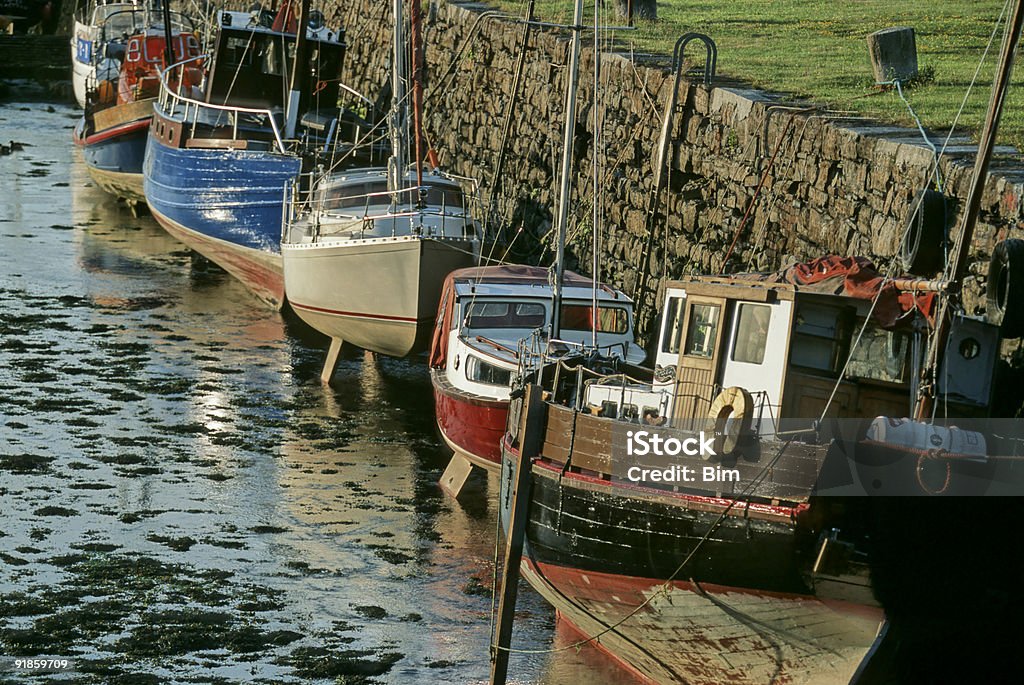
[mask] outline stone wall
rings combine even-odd
[[[651,286],[641,296],[640,333],[649,339],[661,281],[687,273],[776,269],[793,260],[831,253],[868,255],[884,270],[892,262],[914,193],[924,186],[933,156],[915,131],[850,118],[717,79],[710,89],[695,81],[683,81],[672,132],[671,173],[658,213],[647,221],[661,117],[674,80],[662,63],[605,53],[601,62],[600,94],[595,108],[588,87],[581,88],[569,254],[569,265],[590,273],[595,112],[600,113],[599,170],[601,278],[634,295],[639,275],[647,267]],[[492,184],[523,26],[488,13],[485,6],[436,1],[425,3],[427,52],[426,135],[447,169],[481,179],[485,192]],[[568,49],[568,38],[554,31],[532,32],[507,146],[502,186],[496,205],[507,238],[515,237],[510,255],[517,260],[549,265],[552,258],[551,222],[557,194]],[[390,4],[376,0],[329,0],[325,13],[332,24],[347,28],[346,82],[373,98],[380,92],[389,70]],[[967,302],[972,309],[982,305],[989,254],[996,240],[1020,233],[1022,173],[1010,158],[989,180],[971,257]],[[972,147],[967,139],[955,139],[940,168],[945,189],[963,203],[970,177]],[[580,81],[587,86],[593,82],[593,51],[584,52]],[[725,256],[734,239],[737,246],[726,263]],[[695,45],[692,58],[704,62]]]

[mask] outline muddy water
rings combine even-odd
[[[39,681],[118,683],[202,682],[475,683],[486,682],[496,483],[480,480],[463,505],[445,498],[435,485],[447,457],[434,430],[429,382],[422,362],[379,361],[356,353],[345,357],[329,390],[317,382],[323,342],[298,325],[268,311],[226,275],[202,266],[147,218],[136,219],[93,186],[69,141],[75,115],[69,107],[0,106],[0,139],[29,142],[25,150],[0,158],[0,658],[43,655],[74,658],[76,672],[37,677]],[[513,683],[621,683],[629,679],[591,649],[513,657]],[[515,644],[526,649],[553,649],[572,642],[537,595],[523,591]],[[0,671],[0,681],[21,682],[22,677]]]

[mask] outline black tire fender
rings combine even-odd
[[[1018,338],[1024,336],[1024,240],[1016,239],[1007,239],[996,244],[990,260],[986,296],[987,301],[986,318],[990,323],[1000,326],[1000,333],[1005,338]]]
[[[918,192],[909,206],[917,209],[910,219],[900,247],[900,258],[903,269],[908,273],[921,276],[931,276],[945,267],[945,246],[949,221],[947,200],[941,192],[926,189]]]

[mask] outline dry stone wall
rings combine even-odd
[[[601,278],[634,295],[642,272],[649,272],[649,287],[640,296],[640,334],[649,339],[662,281],[683,274],[777,269],[794,260],[834,253],[867,255],[884,269],[893,260],[912,197],[925,183],[934,157],[916,131],[851,118],[717,79],[709,88],[695,80],[683,80],[673,125],[669,182],[657,213],[648,221],[661,116],[675,79],[663,63],[619,54],[603,53],[597,103],[583,87],[579,102],[569,254],[570,266],[590,273],[595,113],[601,125],[598,139]],[[553,31],[532,31],[507,141],[502,136],[523,28],[481,4],[425,1],[427,53],[426,135],[447,169],[481,179],[486,199],[502,143],[507,145],[502,183],[495,205],[514,259],[548,265],[552,257],[551,225],[557,193],[568,54],[568,37]],[[390,3],[374,0],[330,0],[325,12],[332,23],[347,28],[346,82],[372,97],[378,96],[389,75]],[[972,246],[968,305],[982,307],[989,255],[996,240],[1021,233],[1022,171],[1012,150],[1001,149],[984,196],[980,226]],[[964,204],[974,149],[967,139],[955,139],[940,167],[945,190]],[[593,83],[594,53],[587,49],[582,60],[581,84]],[[694,45],[694,61],[704,62]]]

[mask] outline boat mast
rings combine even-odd
[[[394,27],[392,65],[392,102],[389,117],[389,133],[391,140],[392,153],[388,163],[389,189],[393,192],[401,190],[404,185],[404,171],[406,164],[404,157],[404,137],[406,118],[404,53],[405,49],[403,27],[402,0],[393,0]]]
[[[412,96],[414,143],[417,185],[422,187],[422,90],[422,44],[421,11],[420,0],[412,0],[410,7],[410,43],[413,98]]]
[[[979,213],[982,196],[997,133],[1024,20],[1024,0],[1018,0],[1005,33],[990,99],[987,116],[981,138],[960,232],[954,245],[949,280],[949,296],[943,299],[931,340],[927,369],[932,371],[931,383],[922,383],[918,394],[915,418],[920,421],[931,420],[938,391],[938,384],[951,324],[951,299],[960,300],[962,280],[966,270],[970,247]]]
[[[173,33],[171,23],[170,0],[157,0],[162,11],[162,15],[164,27],[165,47],[165,56],[166,64],[165,69],[170,69],[171,65],[175,62],[173,43]]]
[[[551,338],[558,338],[560,334],[564,263],[564,255],[570,202],[572,161],[576,121],[576,101],[580,54],[581,33],[583,29],[583,0],[576,0],[574,12],[570,58],[565,106],[566,116],[563,143],[559,199],[556,221],[557,240],[553,305],[551,324]]]
[[[310,7],[310,0],[302,0],[296,30],[295,52],[290,81],[290,90],[288,99],[285,138],[293,139],[295,134],[301,97],[301,93],[306,89],[307,73],[306,57],[307,49],[307,30]]]

